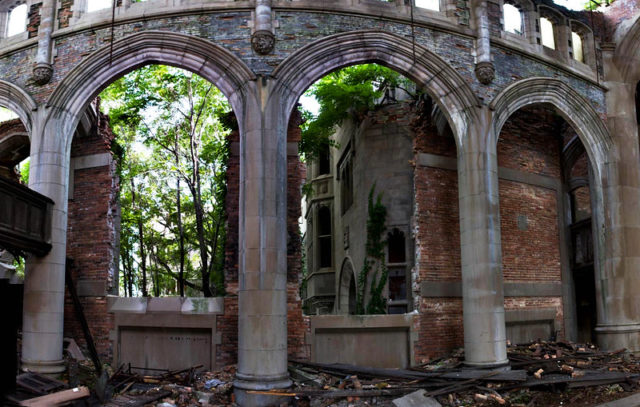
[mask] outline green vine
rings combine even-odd
[[[371,189],[368,198],[367,238],[366,245],[366,254],[363,266],[358,278],[358,289],[356,301],[356,314],[378,314],[382,314],[386,313],[386,299],[382,295],[388,276],[388,270],[385,264],[385,250],[386,242],[383,238],[387,213],[386,207],[381,202],[382,194],[378,194],[374,203],[375,183]],[[366,283],[371,272],[373,273],[370,289],[370,298],[365,311],[364,300]]]

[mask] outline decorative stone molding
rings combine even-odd
[[[409,78],[417,83],[424,83],[427,91],[439,105],[451,126],[458,143],[463,144],[463,139],[472,120],[473,111],[480,103],[468,84],[459,73],[440,57],[426,48],[391,33],[372,30],[361,30],[327,36],[304,47],[288,56],[271,74],[279,80],[275,93],[281,92],[284,97],[285,104],[282,110],[288,112],[292,110],[300,95],[317,79],[336,69],[346,65],[378,61],[400,72],[406,73]]]
[[[269,31],[265,30],[261,30],[253,33],[251,38],[251,42],[253,50],[257,53],[261,55],[266,55],[272,52],[274,48],[275,44],[275,37],[273,33]]]
[[[475,70],[475,74],[477,78],[482,84],[486,85],[490,84],[493,80],[495,76],[495,69],[492,62],[480,62],[476,64]]]
[[[37,63],[33,70],[33,79],[36,84],[41,86],[47,84],[51,80],[53,72],[53,68],[51,64],[41,63]]]

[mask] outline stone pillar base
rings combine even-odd
[[[21,370],[26,371],[49,374],[61,373],[66,370],[65,360],[63,359],[52,361],[33,361],[21,359]]]
[[[278,406],[285,402],[290,401],[290,397],[282,396],[274,396],[263,394],[252,394],[251,391],[267,391],[277,389],[287,389],[293,384],[287,375],[275,378],[251,376],[247,375],[237,374],[234,383],[234,390],[235,402],[242,407]]]
[[[640,324],[611,324],[609,325],[598,325],[595,329],[598,345],[602,350],[611,351],[625,348],[629,351],[635,353],[640,353]]]

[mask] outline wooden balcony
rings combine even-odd
[[[0,177],[0,247],[13,252],[24,252],[42,256],[48,253],[51,249],[50,238],[51,232],[50,228],[52,207],[54,203],[51,199],[32,190],[25,186],[7,179]]]

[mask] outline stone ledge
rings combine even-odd
[[[562,283],[504,283],[504,284],[504,297],[562,297]],[[462,289],[461,282],[457,281],[447,282],[436,282],[428,281],[421,283],[420,295],[423,297],[435,298],[454,297],[462,297]]]

